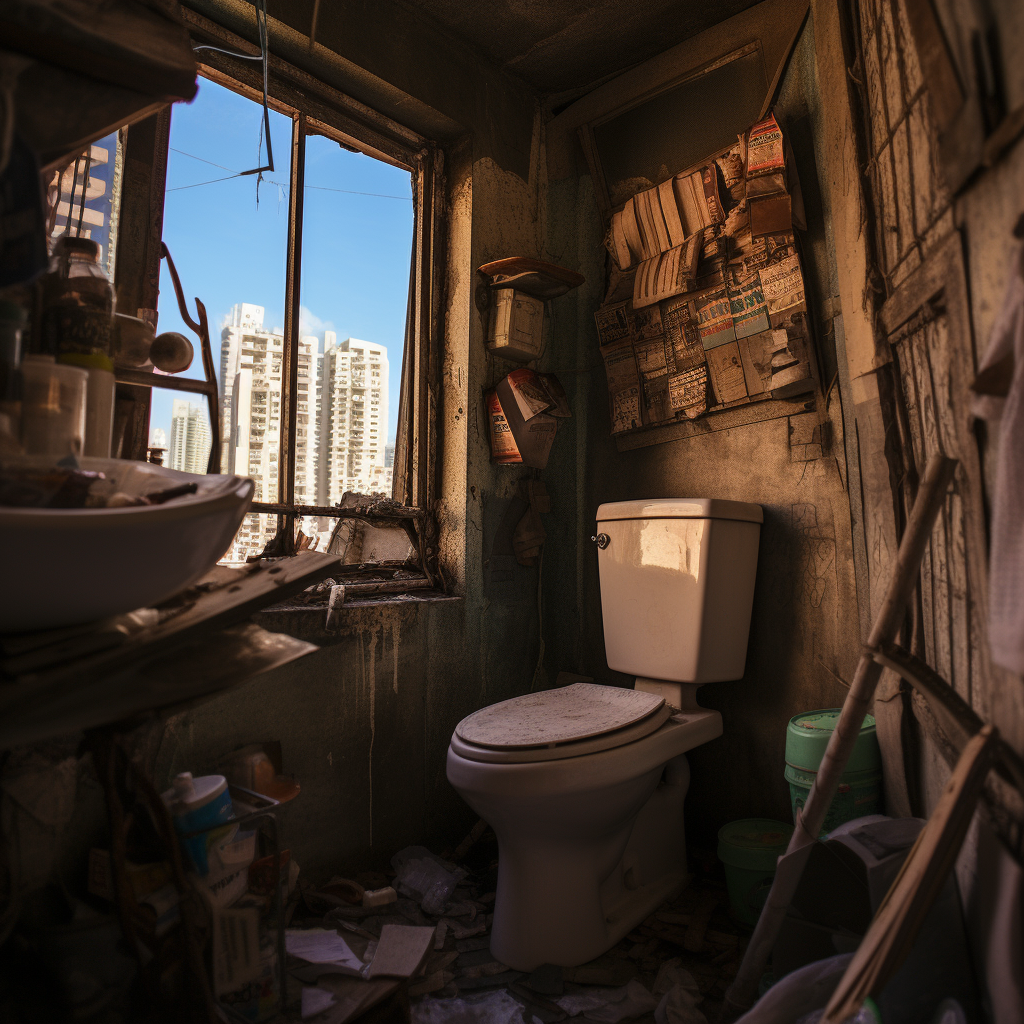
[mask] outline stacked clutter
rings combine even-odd
[[[489,417],[493,461],[499,464],[523,464],[532,468],[542,469],[546,467],[557,428],[559,419],[572,416],[562,384],[553,375],[522,368],[509,372],[486,397]]]
[[[736,143],[702,163],[632,197],[613,215],[606,242],[611,259],[608,293],[595,318],[607,376],[613,434],[681,419],[693,419],[708,412],[773,397],[788,397],[813,389],[803,278],[793,228],[804,226],[799,184],[787,161],[783,134],[772,114],[739,136]]]
[[[575,272],[533,258],[511,257],[480,266],[479,271],[490,283],[477,294],[481,309],[490,308],[487,348],[495,356],[516,362],[533,363],[544,355],[547,343],[545,304],[584,283],[584,278]],[[512,370],[484,394],[493,463],[506,465],[519,464],[538,469],[545,469],[560,419],[572,416],[562,384],[553,375],[528,368]]]
[[[571,1019],[609,1024],[628,1020],[656,1024],[707,1024],[737,968],[745,940],[727,912],[728,899],[723,885],[696,879],[677,897],[667,902],[612,949],[590,964],[568,968],[545,964],[530,973],[515,971],[496,961],[489,947],[497,867],[492,835],[488,832],[474,850],[478,870],[471,870],[420,847],[409,847],[392,858],[393,874],[360,874],[358,882],[336,879],[324,886],[304,888],[288,933],[289,952],[307,950],[289,959],[289,974],[306,985],[300,994],[288,991],[304,1010],[302,1017],[326,1024],[346,1024],[389,998],[397,999],[403,989],[411,1001],[411,1020],[417,1024],[514,1024],[541,1021],[545,1024]],[[403,979],[397,973],[384,980],[376,967],[383,943],[394,944],[390,929],[429,930],[429,949],[418,969]],[[333,962],[311,962],[311,947],[329,943]],[[482,822],[467,840],[480,838]]]

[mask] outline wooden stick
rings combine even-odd
[[[821,1024],[840,1024],[856,1014],[867,997],[881,991],[908,954],[929,910],[940,892],[952,867],[971,821],[998,742],[998,734],[991,725],[986,725],[967,744],[930,819],[922,831],[876,913],[868,930],[826,1008]]]
[[[787,849],[790,854],[816,841],[871,703],[883,668],[873,659],[873,652],[887,642],[893,640],[903,622],[909,598],[917,583],[921,560],[957,465],[956,461],[937,454],[930,459],[899,548],[897,562],[881,608],[868,639],[868,649],[862,654],[840,715]],[[777,874],[735,979],[726,992],[722,1010],[727,1019],[733,1019],[752,1005],[772,948],[801,877],[802,868]]]
[[[885,644],[873,655],[876,661],[900,675],[925,699],[934,717],[949,739],[956,746],[958,756],[972,736],[977,734],[985,724],[970,705],[957,694],[950,684],[926,663],[896,643]],[[1000,738],[996,742],[994,769],[1024,797],[1024,761],[1010,745]]]
[[[984,723],[976,713],[939,674],[924,662],[897,644],[888,644],[874,654],[876,661],[902,676],[914,688],[914,710],[917,721],[952,770],[970,739],[980,731]],[[1024,867],[1024,761],[1006,741],[1000,738],[995,741],[993,766],[985,782],[983,796],[991,824],[1011,855]]]

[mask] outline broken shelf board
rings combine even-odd
[[[318,649],[315,645],[284,634],[271,633],[249,622],[200,635],[171,652],[154,656],[125,669],[81,683],[53,682],[48,675],[19,680],[0,686],[0,750],[114,722],[151,710],[176,709],[235,686],[258,674],[291,662]]]
[[[239,571],[218,565],[197,584],[159,606],[164,613],[158,623],[130,635],[123,644],[55,666],[48,671],[22,676],[19,683],[81,685],[94,679],[107,677],[177,648],[203,634],[242,622],[260,609],[298,592],[326,577],[340,565],[340,556],[305,551],[288,558],[253,565]],[[24,640],[25,636],[0,639],[3,647]]]
[[[70,637],[68,630],[3,637],[0,642],[8,655],[29,650],[42,659],[49,645],[60,654],[50,669],[24,674],[0,684],[0,748],[116,721],[141,712],[173,706],[214,693],[315,650],[314,644],[271,633],[244,622],[256,611],[294,593],[329,575],[340,564],[339,556],[304,551],[296,556],[237,570],[216,565],[199,584],[163,604],[161,621],[128,636],[120,645],[88,653],[88,633]],[[76,642],[83,644],[81,656],[65,660]]]

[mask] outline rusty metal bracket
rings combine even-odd
[[[135,370],[117,369],[117,382],[202,394],[207,398],[210,421],[211,447],[207,468],[207,474],[219,474],[221,470],[221,450],[219,393],[210,339],[207,312],[200,298],[195,298],[198,320],[193,319],[188,310],[179,276],[166,243],[161,242],[161,258],[166,259],[174,288],[181,318],[198,337],[205,379],[201,381]]]

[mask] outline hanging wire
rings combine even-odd
[[[267,153],[267,164],[247,171],[240,172],[242,176],[258,174],[258,183],[264,171],[275,172],[271,138],[268,99],[268,71],[269,41],[266,6],[266,0],[257,0],[256,7],[257,24],[263,58],[263,127],[261,131],[261,144],[265,134]]]
[[[269,38],[266,0],[255,0],[255,10],[261,53],[257,55],[244,54],[205,44],[193,47],[193,51],[208,50],[241,59],[262,61],[263,79],[262,97],[263,109],[263,119],[258,154],[262,149],[263,138],[266,137],[267,159],[266,165],[240,172],[238,176],[258,175],[257,184],[257,205],[258,203],[258,187],[264,171],[273,173],[275,169],[272,148],[268,100],[269,66]]]

